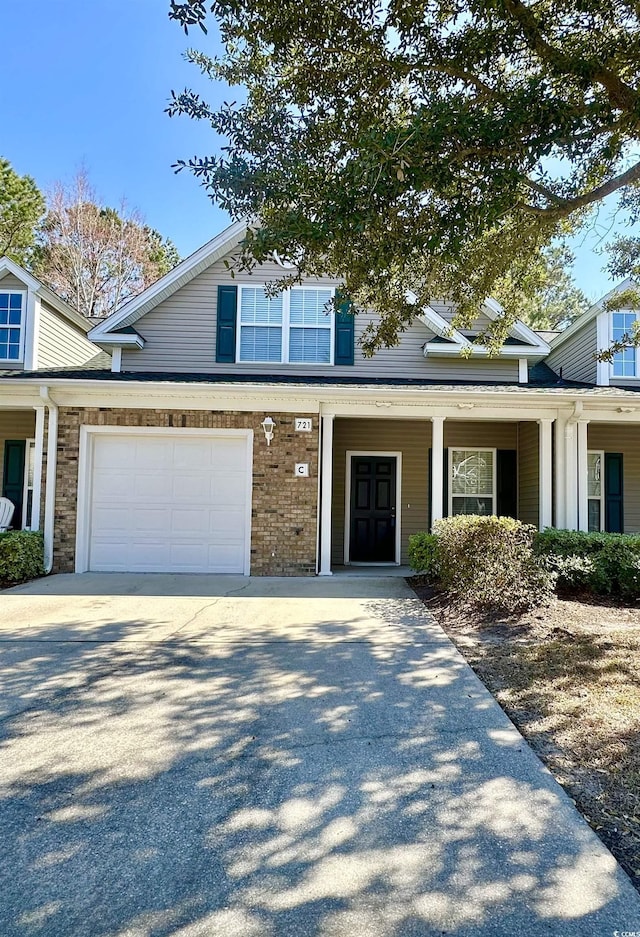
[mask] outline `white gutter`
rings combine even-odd
[[[47,459],[45,489],[44,527],[44,560],[45,574],[49,574],[53,566],[53,554],[56,482],[57,460],[58,424],[58,406],[50,396],[49,387],[40,386],[40,396],[48,411],[47,440]]]

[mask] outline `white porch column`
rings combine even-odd
[[[566,417],[559,417],[555,422],[555,442],[554,465],[555,489],[555,526],[562,529],[566,527],[566,501],[565,497],[566,485],[566,448],[565,431],[567,423]]]
[[[553,419],[539,419],[538,423],[539,427],[539,526],[541,530],[552,525],[552,496],[553,490],[552,479],[553,475],[552,454],[552,431]]]
[[[333,445],[333,432],[334,414],[321,415],[321,467],[320,490],[320,562],[318,574],[322,576],[331,576],[331,525],[332,491]]]
[[[567,530],[578,530],[578,493],[577,489],[578,475],[577,425],[576,421],[567,421],[565,428],[565,515]]]
[[[441,416],[432,416],[432,448],[431,471],[431,518],[432,524],[443,517],[444,506],[443,501],[443,488],[444,434],[443,430],[445,417]]]
[[[35,436],[34,469],[31,517],[31,530],[40,530],[41,497],[42,489],[42,477],[44,442],[45,416],[45,409],[43,406],[35,407]]]
[[[587,461],[588,439],[588,420],[579,420],[577,426],[578,430],[577,439],[577,470],[578,474],[577,481],[578,503],[578,529],[582,531],[588,531],[588,470]]]

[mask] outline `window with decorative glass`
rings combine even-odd
[[[638,350],[635,346],[631,345],[616,353],[613,359],[613,375],[619,377],[638,377]],[[611,336],[613,341],[621,341],[627,336],[633,335],[636,318],[636,312],[624,310],[612,312],[612,325]]]
[[[449,514],[454,515],[464,514],[487,515],[495,514],[496,492],[496,451],[479,449],[451,449],[450,454],[450,495]]]
[[[23,313],[24,307],[24,293],[15,291],[0,291],[0,361],[18,362],[22,360],[24,343],[23,339],[24,321]]]
[[[332,288],[294,288],[270,298],[263,287],[241,286],[239,291],[238,361],[290,363],[318,363],[331,364],[333,360],[333,345],[334,317],[331,303],[334,293]]]
[[[588,451],[587,456],[587,486],[588,508],[588,528],[589,532],[601,531],[604,526],[603,493],[604,452],[598,451]]]

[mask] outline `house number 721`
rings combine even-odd
[[[313,422],[311,418],[295,418],[295,432],[311,432],[313,427]]]

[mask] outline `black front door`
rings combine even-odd
[[[353,456],[351,463],[351,483],[350,502],[351,508],[349,561],[354,562],[396,562],[395,540],[396,536],[396,458],[385,456]]]

